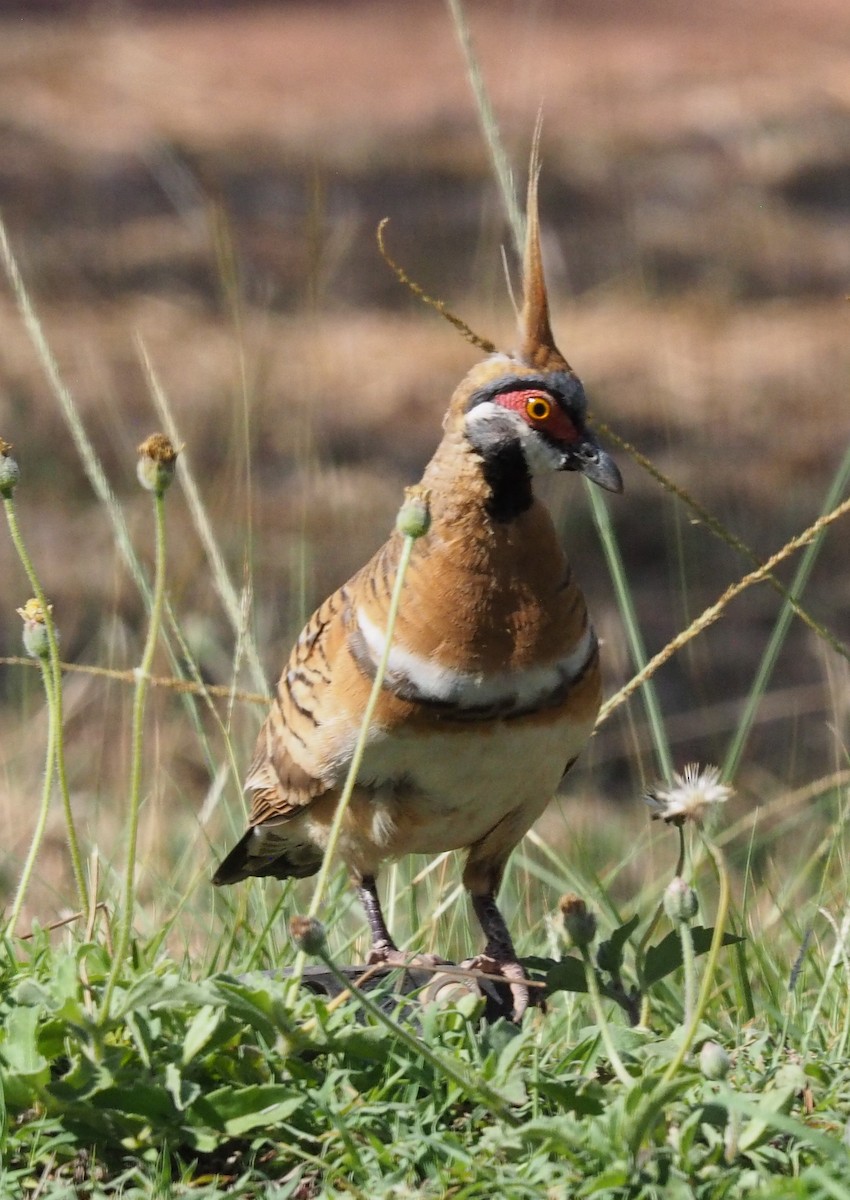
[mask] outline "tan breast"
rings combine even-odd
[[[428,534],[416,544],[406,578],[395,638],[396,644],[438,666],[486,675],[494,672],[519,671],[567,658],[585,633],[588,618],[583,598],[572,577],[547,509],[538,502],[512,522],[500,524],[485,517],[486,488],[477,459],[461,435],[447,436],[425,474],[423,484],[432,488],[432,523]],[[401,543],[396,534],[355,582],[354,601],[372,625],[385,629],[388,600]]]

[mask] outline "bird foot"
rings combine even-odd
[[[448,965],[446,960],[436,955],[424,953],[413,953],[401,951],[394,947],[380,946],[373,946],[366,959],[368,965],[384,965],[401,968],[414,968],[418,967],[435,968],[444,965]]]
[[[508,983],[513,1001],[512,1021],[519,1023],[530,1002],[530,991],[528,985],[528,978],[521,964],[513,959],[496,959],[484,953],[459,964],[465,969],[482,972],[488,975],[499,976]]]

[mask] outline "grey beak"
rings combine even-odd
[[[617,493],[622,493],[624,485],[620,471],[612,457],[600,447],[592,436],[586,433],[579,444],[570,447],[569,460],[565,465],[567,469],[578,470],[587,478],[606,490]]]

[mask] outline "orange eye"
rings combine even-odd
[[[540,395],[535,395],[528,398],[526,405],[526,413],[529,418],[538,422],[546,421],[551,416],[552,410],[552,405],[549,399]]]

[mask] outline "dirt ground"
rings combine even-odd
[[[387,215],[389,248],[413,276],[499,345],[511,346],[513,323],[500,252],[510,239],[447,7],[436,0],[184,5],[168,13],[127,3],[13,8],[0,18],[0,209],[53,350],[144,554],[149,553],[147,512],[132,475],[136,442],[158,425],[139,355],[142,343],[167,394],[234,579],[253,571],[257,635],[271,677],[304,613],[382,541],[405,483],[414,480],[435,443],[448,394],[478,353],[401,289],[376,252],[374,228]],[[474,45],[520,190],[537,110],[543,110],[542,216],[555,328],[598,413],[765,557],[814,519],[847,446],[850,352],[850,8],[844,0],[722,0],[709,6],[617,0],[479,2],[466,5]],[[82,661],[133,664],[142,611],[6,289],[0,296],[0,435],[13,442],[25,474],[19,493],[20,520],[61,622],[64,653]],[[749,567],[626,461],[626,496],[611,503],[650,654]],[[797,625],[783,653],[746,763],[753,796],[832,769],[847,731],[847,664]],[[658,677],[678,761],[720,758],[778,611],[775,594],[758,588]],[[210,588],[208,567],[184,505],[173,504],[171,595],[209,679],[227,679],[233,635]],[[609,692],[630,675],[629,659],[603,559],[580,490],[570,478],[552,493],[605,640]],[[599,735],[580,786],[622,801],[652,769],[638,704]],[[0,780],[10,821],[40,769],[20,735],[36,703],[18,668],[0,666]],[[814,614],[846,642],[850,637],[847,525],[830,533],[805,599]],[[26,582],[4,538],[0,540],[0,653],[16,654]],[[210,782],[196,753],[166,742],[159,750],[189,795]],[[107,737],[106,702],[86,690],[73,711],[81,743]]]

